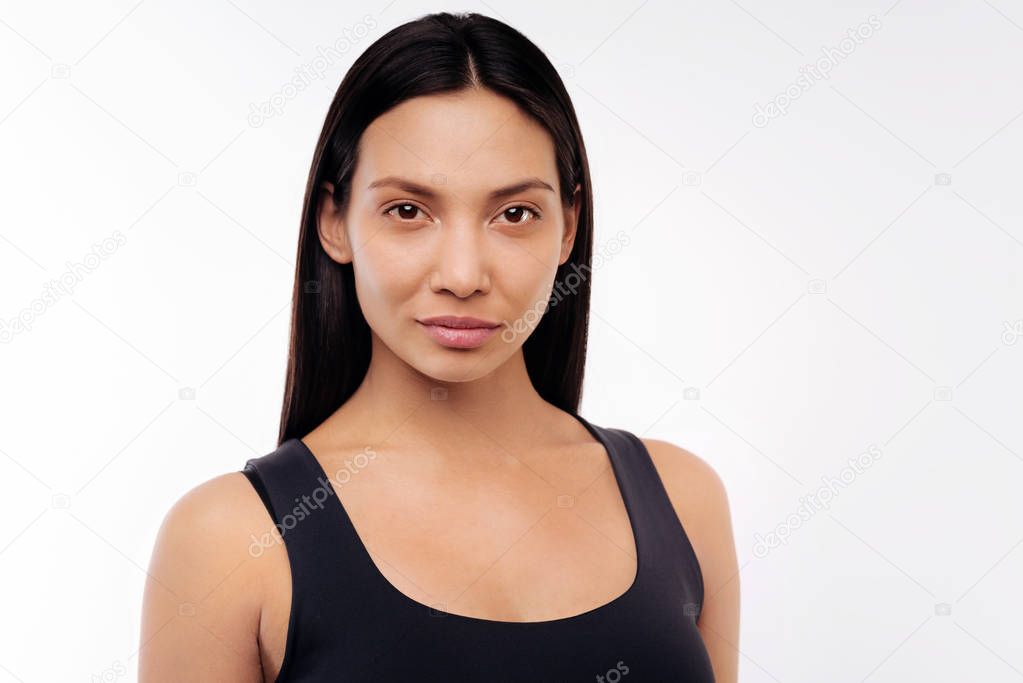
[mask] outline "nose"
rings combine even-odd
[[[478,292],[484,293],[490,289],[490,259],[485,230],[480,226],[472,224],[467,221],[462,221],[456,224],[443,225],[438,234],[434,257],[435,266],[431,278],[431,289],[436,292],[447,290],[461,298],[466,298]]]

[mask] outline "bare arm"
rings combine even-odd
[[[144,593],[139,659],[139,680],[145,683],[169,681],[262,681],[258,636],[262,598],[262,586],[254,558],[249,554],[250,532],[260,534],[269,528],[269,518],[251,486],[241,473],[227,473],[202,484],[187,493],[168,512],[161,527],[152,556]]]
[[[723,482],[710,465],[697,456],[675,445],[657,440],[644,440],[672,502],[698,557],[704,582],[704,600],[697,626],[701,633],[711,661],[717,683],[734,683],[738,682],[740,594],[739,572],[728,498]]]

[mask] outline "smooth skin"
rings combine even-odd
[[[484,89],[410,99],[376,119],[362,136],[349,207],[335,208],[326,183],[319,203],[318,234],[324,249],[337,263],[353,263],[359,302],[372,331],[372,357],[366,378],[353,396],[303,440],[329,474],[370,447],[376,456],[337,492],[379,571],[393,587],[417,601],[452,613],[500,621],[541,621],[575,615],[608,603],[626,591],[636,573],[635,546],[628,517],[605,450],[574,417],[542,400],[529,380],[521,348],[551,292],[557,267],[568,259],[576,234],[580,191],[570,206],[561,202],[553,143],[547,131],[508,100]],[[233,471],[198,485],[173,505],[160,528],[145,590],[139,658],[140,681],[274,681],[284,657],[291,598],[290,569],[284,544],[257,542],[273,531],[273,521],[243,474]],[[705,598],[699,624],[718,683],[737,682],[740,587],[729,502],[721,479],[705,461],[682,448],[660,440],[643,439],[704,572]],[[501,322],[521,333],[494,336],[477,349],[449,349],[425,334],[416,319],[439,315],[473,316]],[[538,179],[534,186],[492,197],[492,191]]]

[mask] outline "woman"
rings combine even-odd
[[[155,547],[145,598],[139,671],[142,680],[315,681],[335,680],[736,681],[739,579],[727,500],[720,478],[702,459],[674,445],[591,424],[578,414],[585,355],[593,227],[590,173],[576,115],[560,78],[540,49],[515,30],[486,16],[439,13],[399,26],[370,46],[344,77],[321,132],[307,186],[295,283],[290,354],[278,449],[190,491],[168,512]]]

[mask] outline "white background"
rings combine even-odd
[[[732,507],[742,586],[741,681],[1023,681],[1023,191],[1023,5],[1017,1],[834,3],[806,2],[624,2],[363,3],[147,0],[109,3],[0,3],[0,425],[0,681],[98,680],[123,665],[134,680],[143,579],[158,526],[168,507],[188,488],[273,449],[278,428],[299,211],[314,144],[335,88],[357,54],[388,29],[433,10],[475,10],[505,20],[535,40],[562,72],[581,121],[595,182],[597,249],[627,233],[629,243],[596,269],[584,415],[594,423],[676,443],[707,459],[725,480]],[[873,14],[880,26],[789,102],[787,113],[755,126],[754,108],[772,100]],[[346,34],[355,40],[315,81],[255,127],[248,115]],[[882,455],[835,491],[830,505],[797,522],[789,516],[871,446]],[[47,285],[64,277],[69,285],[53,302],[41,303]],[[757,541],[787,526],[787,542],[766,550]]]

